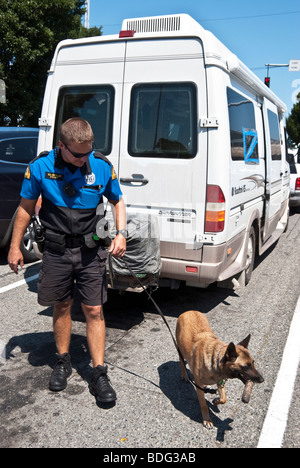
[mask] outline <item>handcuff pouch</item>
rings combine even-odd
[[[66,248],[66,244],[65,235],[63,234],[57,233],[53,231],[47,230],[46,229],[45,238],[45,247],[58,252],[63,253],[65,252]]]

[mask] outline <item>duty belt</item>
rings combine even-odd
[[[46,229],[45,236],[45,247],[56,251],[64,254],[66,248],[76,248],[84,246],[88,248],[94,248],[98,245],[102,244],[101,239],[95,239],[93,233],[91,233],[84,235],[67,235],[59,233]]]

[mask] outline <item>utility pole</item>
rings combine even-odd
[[[84,17],[84,27],[88,29],[89,29],[90,9],[90,0],[86,0],[85,5],[86,11]]]

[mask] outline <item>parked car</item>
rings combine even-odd
[[[289,153],[290,175],[290,207],[300,207],[300,152],[298,148],[293,150],[289,150],[288,155]]]
[[[28,163],[36,157],[38,140],[39,129],[35,128],[15,127],[0,127],[0,224],[0,248],[8,248],[10,243],[14,222],[20,201],[20,192],[23,179]],[[33,248],[33,228],[31,224],[28,227],[21,244],[21,249],[24,257],[24,261],[28,263],[38,260]]]

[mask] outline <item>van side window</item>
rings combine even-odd
[[[36,157],[37,153],[37,147],[38,137],[34,138],[30,137],[24,137],[22,138],[17,138],[7,139],[0,141],[0,160],[9,162],[27,164]]]
[[[230,129],[231,151],[232,160],[237,161],[243,161],[247,164],[257,164],[259,163],[257,134],[255,120],[255,112],[253,103],[243,96],[229,88],[227,88],[227,93],[229,116]]]
[[[112,132],[113,120],[114,98],[114,88],[111,86],[102,86],[73,86],[61,88],[59,94],[54,136],[54,146],[57,145],[59,137],[59,128],[63,122],[72,117],[81,117],[89,122],[93,130],[95,139],[94,144],[94,149],[99,151],[105,155],[110,154],[112,146]]]
[[[278,116],[273,112],[268,109],[267,114],[268,112],[268,117],[270,133],[271,146],[271,150],[272,160],[281,160],[281,151],[280,138],[279,125]]]
[[[133,87],[131,97],[128,153],[132,156],[137,157],[184,158],[191,158],[195,156],[197,152],[197,122],[196,99],[196,88],[194,84],[190,83],[160,83],[156,84],[140,84]]]

